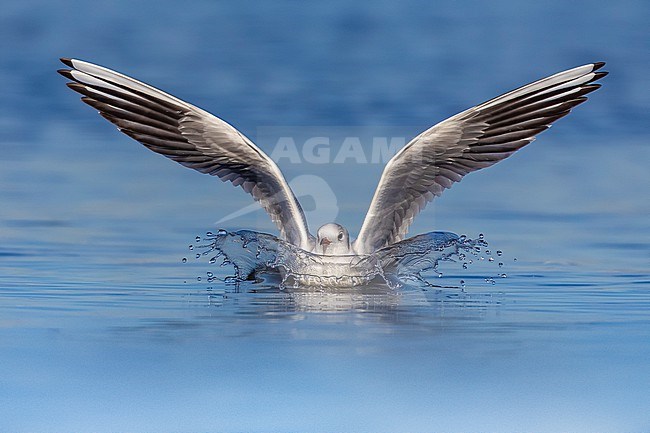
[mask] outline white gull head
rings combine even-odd
[[[320,227],[317,232],[317,238],[313,252],[317,254],[334,256],[335,255],[347,255],[354,254],[350,246],[350,241],[347,229],[340,225],[335,223],[327,223]]]

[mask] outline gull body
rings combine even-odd
[[[213,175],[240,187],[264,208],[278,228],[282,239],[306,251],[323,256],[368,255],[404,239],[413,220],[427,204],[469,173],[492,165],[506,158],[534,140],[537,135],[587,99],[585,95],[599,88],[595,82],[608,73],[600,71],[605,62],[592,63],[560,72],[523,86],[454,115],[421,133],[404,146],[386,165],[357,238],[352,242],[347,229],[336,223],[328,223],[319,228],[315,237],[310,233],[301,206],[275,162],[240,132],[220,118],[151,86],[110,69],[80,60],[63,58],[62,62],[69,67],[58,72],[70,80],[68,87],[83,95],[82,100],[125,133],[153,151],[203,173]]]

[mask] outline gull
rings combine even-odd
[[[152,150],[199,172],[212,175],[240,187],[264,208],[279,230],[281,239],[308,252],[325,256],[359,256],[368,255],[405,239],[411,223],[427,204],[469,173],[492,165],[508,157],[534,140],[536,136],[587,99],[586,95],[601,87],[596,82],[608,73],[600,70],[605,62],[595,62],[563,71],[523,86],[461,112],[431,127],[414,138],[398,151],[386,165],[357,238],[353,242],[346,228],[336,223],[327,223],[319,228],[315,238],[310,232],[301,206],[275,162],[249,139],[228,123],[212,114],[147,84],[107,68],[81,60],[62,58],[62,62],[69,68],[57,71],[69,80],[68,87],[82,95],[82,101],[98,110],[99,114],[117,126],[119,130]]]

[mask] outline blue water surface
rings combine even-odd
[[[375,2],[209,1],[21,2],[4,0],[0,17],[0,366],[0,431],[18,432],[650,432],[650,200],[648,109],[650,102],[648,39],[650,3],[631,0],[597,4],[585,1],[379,1]],[[412,226],[411,234],[442,230],[475,237],[483,233],[493,251],[464,269],[461,262],[446,262],[427,279],[438,287],[377,293],[281,291],[271,282],[233,286],[222,282],[233,270],[194,257],[195,237],[217,229],[216,222],[252,203],[241,191],[156,155],[117,131],[77,99],[56,73],[61,56],[82,58],[128,73],[200,106],[227,120],[272,154],[281,137],[293,136],[301,153],[305,137],[329,136],[331,156],[317,163],[302,154],[277,160],[288,180],[307,175],[325,182],[305,182],[319,191],[302,199],[312,228],[332,217],[357,233],[384,164],[371,158],[373,137],[411,137],[448,116],[534,79],[587,62],[608,61],[602,89],[532,144],[497,166],[471,175],[431,204]],[[220,228],[278,233],[266,215],[260,210],[222,221]],[[368,158],[335,159],[345,137],[359,137]]]

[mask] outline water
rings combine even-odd
[[[262,282],[267,277],[279,277],[279,282],[273,281],[270,285],[278,290],[299,289],[309,292],[339,290],[355,292],[355,288],[373,291],[377,290],[392,293],[416,282],[416,287],[427,287],[432,286],[421,274],[432,269],[436,274],[442,261],[462,262],[464,270],[475,258],[494,262],[494,258],[489,250],[485,249],[488,245],[481,235],[477,241],[448,232],[432,232],[415,236],[380,249],[368,255],[323,255],[311,253],[269,234],[246,230],[231,232],[220,230],[215,234],[209,231],[205,237],[196,236],[195,244],[190,244],[189,251],[195,252],[195,260],[208,256],[208,263],[215,264],[222,257],[220,266],[232,266],[233,274],[221,279],[225,283],[234,283],[239,287],[241,283],[248,281]],[[211,271],[207,271],[208,283],[220,279]],[[181,262],[188,263],[185,256]]]
[[[646,38],[650,12],[645,1],[625,1],[596,7],[586,2],[380,2],[369,5],[346,2],[198,2],[183,10],[170,2],[8,2],[0,18],[0,87],[0,366],[0,431],[97,432],[433,431],[640,432],[649,431],[650,283],[647,108],[650,100]],[[456,184],[414,221],[411,235],[438,230],[486,236],[495,262],[477,259],[464,270],[461,262],[445,262],[424,277],[435,286],[416,290],[315,292],[278,290],[275,282],[224,284],[233,268],[194,259],[187,247],[222,219],[251,203],[244,193],[157,156],[123,136],[76,99],[56,73],[59,56],[77,56],[124,71],[208,109],[234,124],[271,154],[280,138],[292,133],[299,148],[315,130],[332,139],[327,163],[284,157],[278,161],[290,181],[302,175],[321,180],[316,196],[304,201],[312,229],[333,215],[353,233],[357,232],[382,168],[369,151],[365,162],[349,159],[333,163],[346,136],[360,137],[364,147],[375,137],[411,137],[439,120],[518,85],[577,64],[606,59],[610,74],[589,101],[515,156]],[[251,212],[219,224],[229,231],[246,229],[276,234],[264,212]]]

